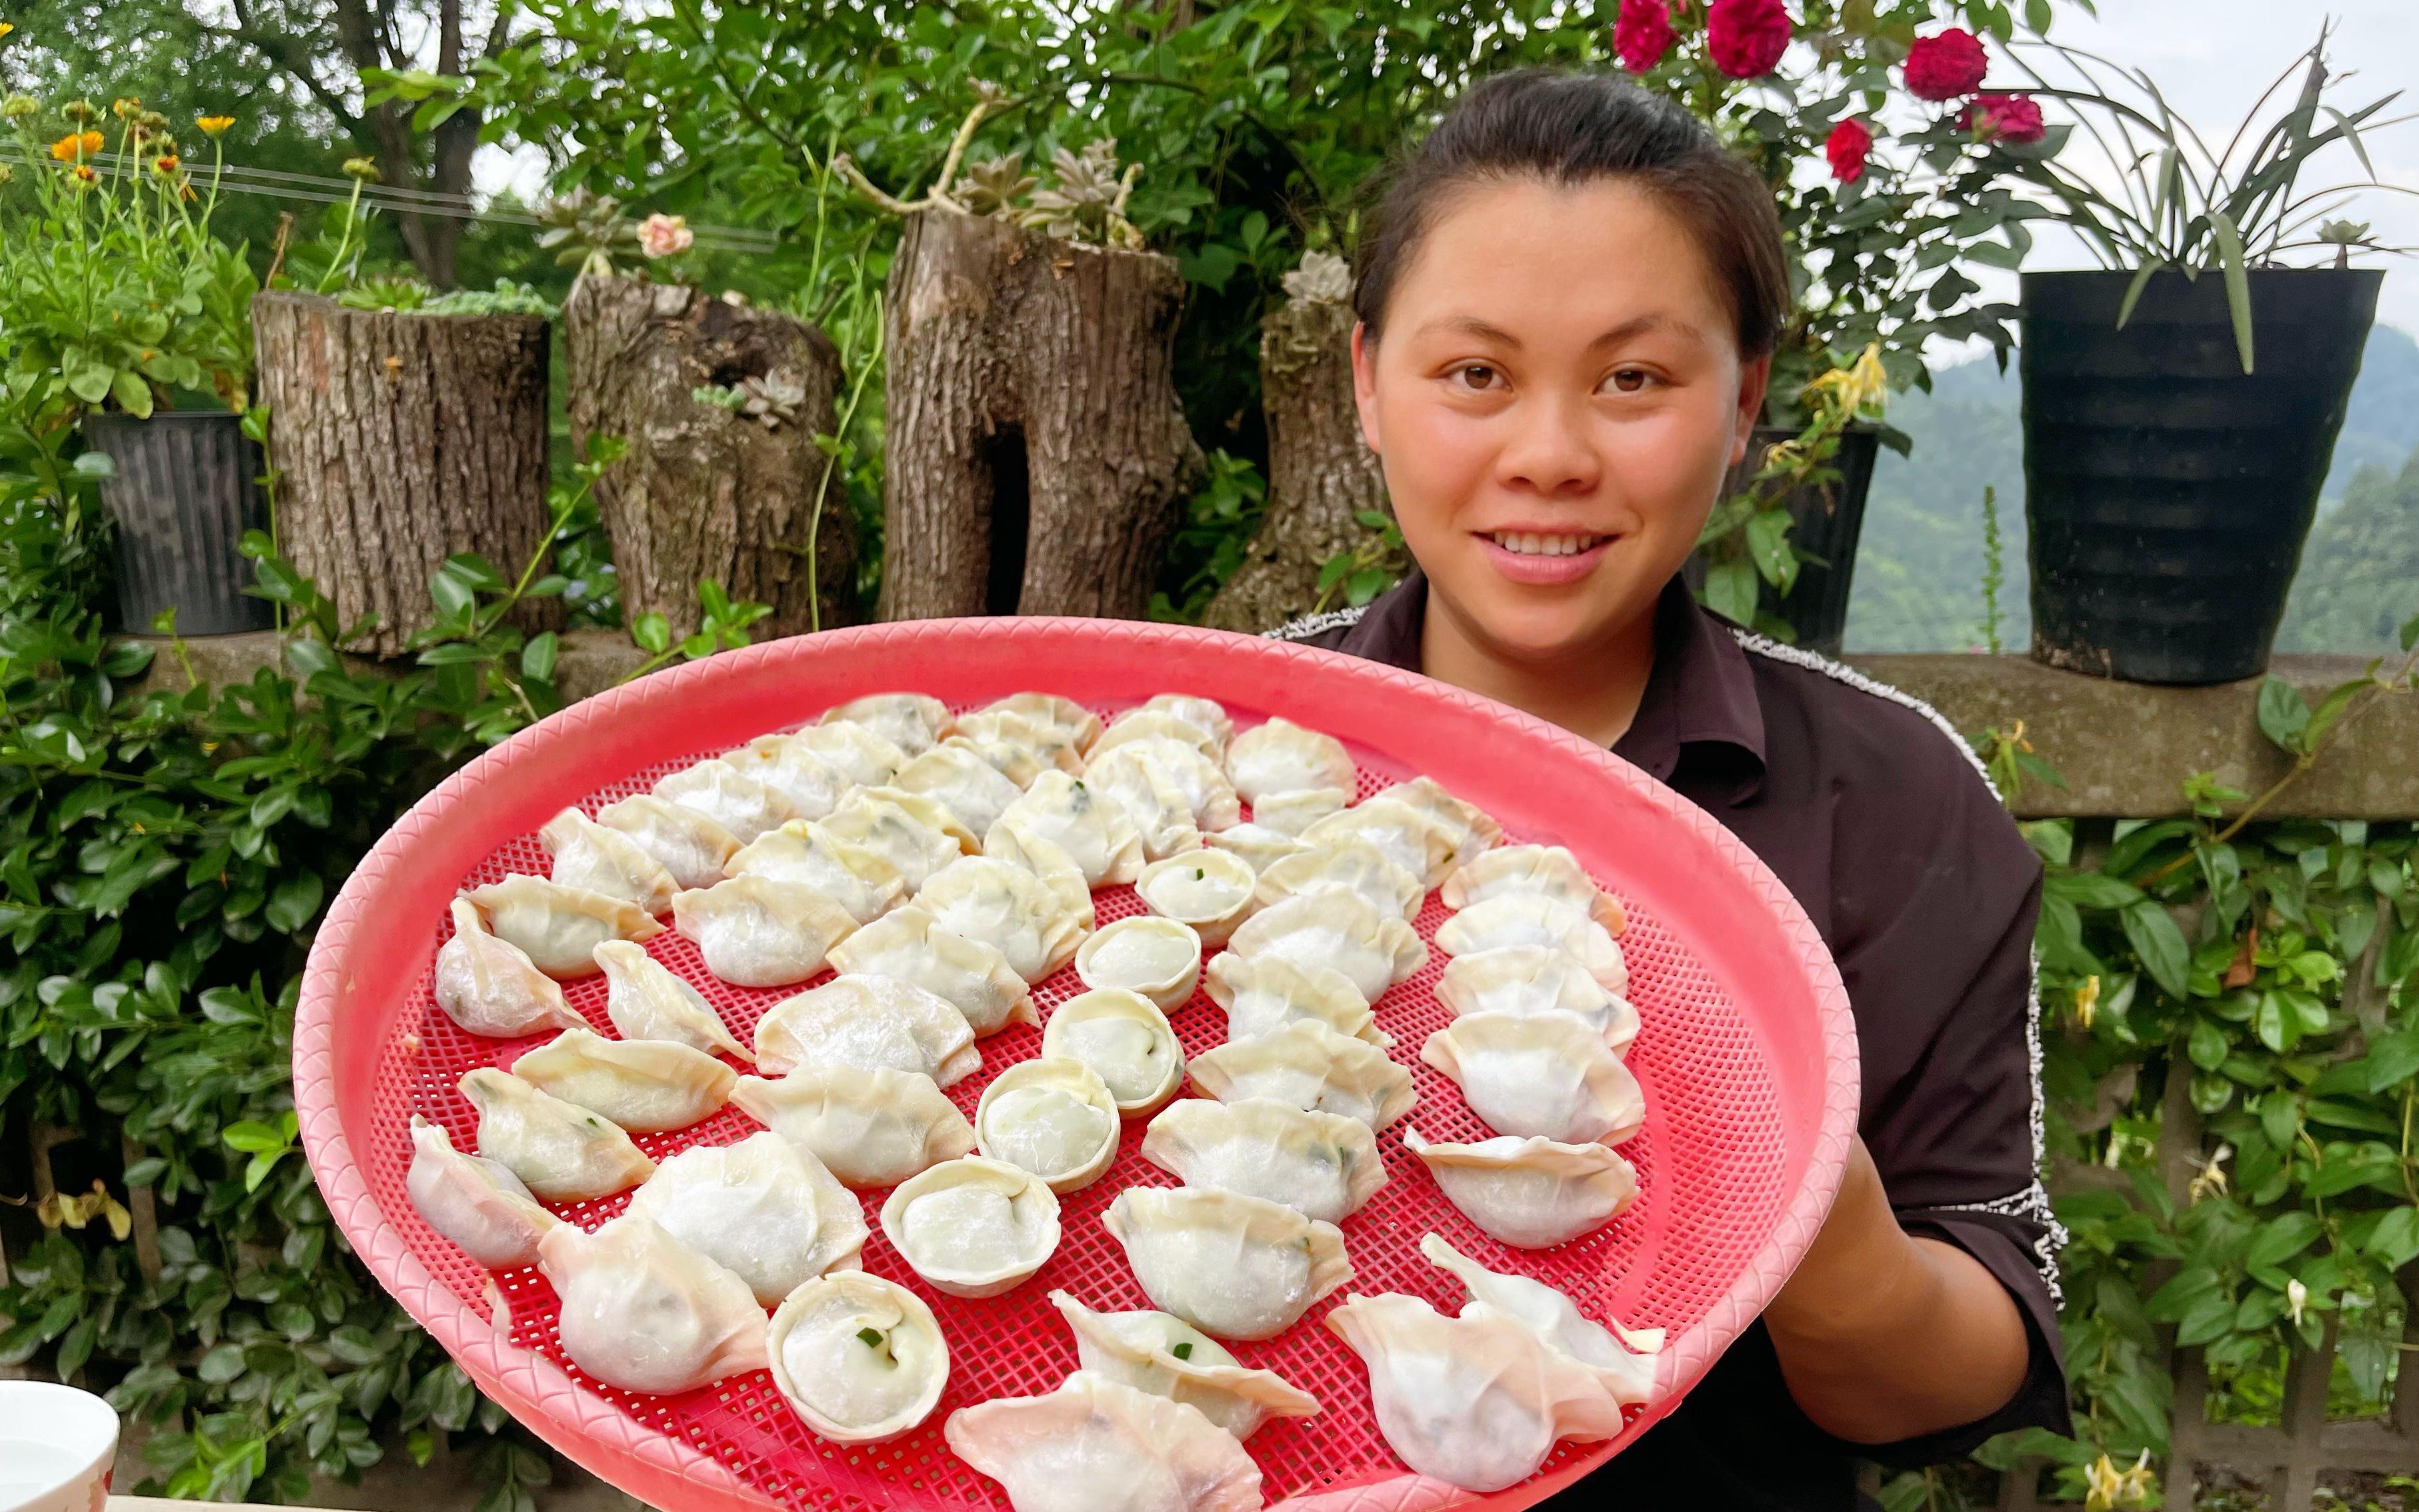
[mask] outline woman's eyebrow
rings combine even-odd
[[[1475,316],[1462,316],[1431,320],[1420,328],[1420,334],[1453,334],[1466,336],[1516,349],[1522,346],[1520,340],[1511,332]]]
[[[1616,325],[1595,337],[1589,345],[1590,351],[1609,347],[1654,332],[1665,332],[1701,341],[1704,339],[1703,332],[1691,324],[1663,312],[1649,312]]]

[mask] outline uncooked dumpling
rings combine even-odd
[[[860,845],[878,853],[900,872],[909,892],[920,889],[933,873],[977,846],[974,837],[938,803],[928,796],[886,787],[859,789],[819,824],[831,838]]]
[[[1446,906],[1456,911],[1494,897],[1527,894],[1541,896],[1570,905],[1591,916],[1611,934],[1620,935],[1626,924],[1620,904],[1598,887],[1570,851],[1561,846],[1515,845],[1486,851],[1467,860],[1442,884],[1441,898]]]
[[[829,1064],[802,1066],[777,1080],[740,1076],[730,1100],[757,1120],[809,1150],[845,1186],[861,1189],[894,1185],[935,1164],[963,1155],[976,1149],[975,1133],[963,1115],[929,1076],[915,1072]]]
[[[1012,719],[1070,747],[1078,756],[1097,739],[1102,729],[1101,718],[1072,701],[1056,695],[1025,692],[999,700],[972,714],[960,717],[956,726],[962,731],[1030,740],[1032,736],[1005,722]]]
[[[1300,1417],[1317,1413],[1318,1400],[1270,1370],[1244,1367],[1222,1345],[1173,1315],[1148,1310],[1105,1313],[1089,1308],[1064,1290],[1055,1290],[1049,1298],[1066,1319],[1076,1341],[1080,1369],[1194,1408],[1239,1440],[1250,1437],[1271,1416]]]
[[[1020,839],[1030,837],[1053,843],[1069,856],[1092,887],[1133,882],[1144,863],[1142,839],[1121,804],[1068,772],[1044,770],[985,835],[986,851],[995,846],[1003,830]]]
[[[1015,863],[991,856],[969,856],[959,859],[933,875],[917,894],[917,903],[944,929],[996,949],[1021,979],[1029,983],[1040,981],[1071,959],[1082,939],[1084,926],[1051,885]]]
[[[1534,1013],[1569,1012],[1585,1021],[1618,1054],[1634,1041],[1640,1026],[1637,1012],[1626,1000],[1604,989],[1577,959],[1558,947],[1513,946],[1459,955],[1450,961],[1436,985],[1435,997],[1456,1016],[1481,1012]]]
[[[1315,824],[1345,810],[1349,805],[1350,792],[1343,788],[1314,788],[1291,792],[1268,794],[1253,804],[1252,825],[1287,836],[1299,837]]]
[[[1431,778],[1423,776],[1381,789],[1373,798],[1400,802],[1439,821],[1454,837],[1456,849],[1465,860],[1499,843],[1502,837],[1501,825],[1482,810],[1454,795]]]
[[[1222,947],[1255,905],[1256,872],[1241,856],[1226,851],[1207,848],[1166,857],[1146,867],[1135,883],[1136,895],[1155,914],[1189,926],[1206,948]]]
[[[845,975],[773,1005],[758,1023],[754,1041],[761,1068],[778,1075],[805,1066],[847,1065],[870,1070],[880,1067],[927,1075],[944,1088],[979,1069],[981,1058],[969,1026],[953,1005],[909,981],[879,976]]]
[[[1355,892],[1385,914],[1400,917],[1407,922],[1416,918],[1426,896],[1420,880],[1365,841],[1348,838],[1321,844],[1304,853],[1280,859],[1258,876],[1254,899],[1263,909],[1291,898],[1329,889]]]
[[[1144,1158],[1194,1187],[1222,1189],[1285,1204],[1312,1218],[1337,1224],[1360,1207],[1388,1180],[1369,1125],[1358,1119],[1304,1110],[1275,1100],[1256,1098],[1228,1103],[1186,1098],[1171,1103],[1152,1119],[1140,1149]]]
[[[792,1292],[774,1314],[768,1332],[769,1365],[777,1386],[811,1430],[831,1443],[873,1443],[894,1438],[922,1423],[937,1404],[948,1375],[948,1355],[943,1335],[929,1307],[910,1290],[890,1280],[854,1270],[827,1274]]]
[[[624,941],[610,941],[598,945],[593,954],[608,979],[607,1015],[616,1031],[626,1041],[661,1040],[753,1063],[754,1054],[732,1035],[712,1006],[694,986],[648,955],[642,948]]]
[[[1459,1017],[1424,1041],[1422,1059],[1455,1080],[1473,1112],[1497,1134],[1542,1137],[1564,1143],[1619,1143],[1636,1133],[1645,1118],[1643,1097],[1636,1079],[1595,1030],[1575,1015],[1481,1013]]]
[[[1061,745],[1045,749],[1046,735],[1037,731],[1030,741],[1009,740],[992,733],[976,734],[961,731],[947,737],[938,748],[961,751],[978,759],[1022,790],[1029,786],[1041,772],[1056,764],[1055,755],[1063,751],[1068,759],[1062,769],[1080,772],[1081,761],[1070,746]]]
[[[1302,831],[1301,839],[1313,846],[1351,839],[1365,840],[1391,860],[1420,879],[1423,889],[1437,887],[1464,856],[1457,832],[1433,814],[1383,794],[1319,820]]]
[[[1224,744],[1213,730],[1165,709],[1141,707],[1117,715],[1086,751],[1087,764],[1095,764],[1108,752],[1123,745],[1158,740],[1170,740],[1191,747],[1210,762],[1220,760]]]
[[[1603,1227],[1627,1206],[1637,1191],[1636,1170],[1627,1161],[1601,1144],[1566,1144],[1535,1137],[1501,1136],[1470,1143],[1430,1143],[1408,1126],[1402,1134],[1405,1147],[1421,1157],[1449,1200],[1485,1232],[1513,1247],[1534,1249],[1563,1244]]]
[[[654,916],[668,912],[676,883],[659,861],[627,834],[596,823],[576,808],[565,808],[538,830],[540,841],[552,858],[551,879],[557,883],[628,901]]]
[[[663,1132],[690,1127],[721,1108],[728,1097],[736,1074],[716,1057],[684,1044],[661,1040],[612,1041],[583,1027],[568,1030],[547,1043],[524,1053],[512,1063],[512,1073],[543,1091],[599,1114],[628,1131]]]
[[[1258,811],[1264,796],[1322,789],[1351,791],[1357,783],[1357,770],[1341,742],[1330,735],[1306,729],[1278,716],[1235,737],[1227,748],[1225,768],[1237,792]]]
[[[1216,1047],[1194,1058],[1190,1070],[1194,1086],[1224,1103],[1266,1096],[1303,1109],[1353,1117],[1380,1131],[1406,1115],[1416,1096],[1410,1072],[1371,1043],[1337,1033],[1317,1021],[1300,1020],[1251,1041]]]
[[[482,1067],[462,1075],[458,1089],[477,1109],[479,1155],[505,1165],[534,1195],[548,1201],[578,1202],[609,1196],[642,1180],[654,1171],[654,1163],[632,1142],[626,1132],[595,1113],[549,1095],[500,1069]]]
[[[598,810],[596,823],[625,834],[656,859],[682,888],[710,887],[724,875],[724,867],[742,842],[728,829],[705,814],[647,793],[625,798]]]
[[[837,720],[801,728],[786,737],[844,776],[853,786],[869,787],[886,784],[909,759],[908,752],[878,733],[854,721]]]
[[[593,975],[597,970],[593,952],[596,944],[617,938],[642,942],[665,932],[653,917],[628,902],[529,875],[515,874],[461,894],[478,908],[495,936],[518,949],[539,970],[561,980]]]
[[[455,933],[437,950],[433,993],[439,1007],[460,1026],[470,1033],[500,1038],[516,1038],[552,1028],[585,1026],[585,1020],[570,1009],[559,985],[521,949],[488,933],[476,905],[458,896],[449,906]]]
[[[1141,707],[1144,711],[1163,711],[1211,733],[1222,749],[1233,736],[1233,720],[1222,704],[1204,696],[1174,692],[1164,692],[1151,696]]]
[[[1054,1011],[1043,1030],[1042,1055],[1070,1057],[1089,1066],[1107,1086],[1121,1115],[1133,1118],[1155,1110],[1175,1094],[1186,1072],[1181,1048],[1164,1015],[1149,1000],[1129,990],[1095,989],[1073,997]]]
[[[1410,977],[1426,960],[1426,949],[1400,915],[1383,913],[1356,892],[1329,888],[1286,899],[1253,915],[1231,936],[1229,949],[1247,958],[1273,954],[1300,964],[1331,966],[1351,981],[1366,1002],[1375,1005],[1389,987]]]
[[[730,875],[755,875],[809,887],[838,903],[860,925],[871,922],[904,899],[905,879],[892,863],[874,850],[838,839],[817,823],[799,821],[763,834],[736,853],[726,867]]]
[[[1280,955],[1244,957],[1228,950],[1211,959],[1207,975],[1207,993],[1227,1016],[1227,1042],[1236,1043],[1262,1038],[1296,1021],[1308,1020],[1385,1050],[1394,1042],[1392,1037],[1376,1026],[1373,1012],[1353,983],[1340,973],[1324,966],[1300,964]]]
[[[1246,823],[1204,837],[1207,847],[1230,853],[1244,860],[1257,872],[1265,870],[1278,860],[1309,849],[1308,845],[1296,836],[1257,823]]]
[[[1090,887],[1079,867],[1063,848],[1040,835],[995,826],[987,838],[984,856],[1017,867],[1040,880],[1057,902],[1059,915],[1072,921],[1078,930],[1088,934],[1098,922]]]
[[[941,927],[929,911],[914,905],[899,909],[855,932],[830,951],[829,962],[840,973],[886,976],[910,981],[956,1006],[978,1037],[997,1033],[1014,1023],[1040,1024],[1027,985],[996,948]]]
[[[729,1147],[696,1146],[668,1157],[632,1196],[626,1211],[651,1219],[678,1240],[742,1278],[761,1304],[772,1307],[804,1283],[835,1268],[855,1270],[869,1230],[858,1200],[806,1149],[773,1132],[760,1132]]]
[[[1097,1180],[1115,1157],[1121,1131],[1119,1110],[1107,1086],[1090,1067],[1073,1058],[1047,1055],[1009,1066],[984,1089],[975,1117],[976,1143],[983,1155],[1030,1172],[1062,1196]]]
[[[809,887],[743,874],[704,888],[676,893],[673,907],[675,926],[683,936],[696,943],[709,971],[724,981],[749,987],[781,986],[807,980],[822,970],[829,949],[855,930],[857,922],[843,906]]]
[[[802,819],[824,818],[857,784],[855,779],[804,744],[786,734],[763,735],[725,754],[723,759],[757,781],[783,795]]]
[[[908,692],[869,694],[825,711],[818,723],[826,725],[845,721],[873,731],[912,757],[931,748],[951,723],[947,704],[930,695]]]
[[[1084,780],[1088,787],[1122,810],[1139,836],[1145,857],[1155,860],[1201,848],[1201,828],[1187,792],[1160,753],[1179,754],[1205,764],[1208,759],[1178,742],[1153,740],[1130,743],[1096,754],[1088,760]]]
[[[768,1365],[764,1314],[744,1280],[675,1239],[646,1217],[624,1214],[589,1234],[567,1223],[548,1232],[540,1246],[540,1267],[561,1297],[558,1336],[565,1353],[584,1373],[606,1384],[639,1392],[671,1395]]]
[[[975,752],[944,745],[930,749],[912,760],[894,779],[895,787],[932,798],[945,808],[971,833],[981,836],[1022,794],[1021,787]]]
[[[1395,1453],[1413,1470],[1472,1491],[1491,1492],[1515,1485],[1536,1472],[1561,1439],[1593,1443],[1614,1437],[1624,1428],[1622,1405],[1589,1369],[1549,1347],[1506,1316],[1446,1318],[1418,1297],[1391,1293],[1372,1297],[1353,1296],[1327,1315],[1326,1323],[1360,1355],[1369,1369],[1371,1396],[1380,1431]]]
[[[1126,743],[1104,754],[1096,752],[1087,764],[1087,773],[1101,779],[1130,763],[1151,762],[1182,795],[1194,826],[1205,832],[1231,827],[1241,821],[1240,802],[1233,785],[1216,761],[1182,740],[1145,740]]]
[[[1666,1337],[1662,1329],[1632,1330],[1615,1324],[1610,1330],[1583,1316],[1568,1295],[1533,1278],[1491,1271],[1456,1250],[1439,1236],[1430,1232],[1421,1240],[1421,1253],[1434,1264],[1463,1281],[1471,1295],[1460,1315],[1464,1318],[1509,1317],[1549,1347],[1591,1368],[1621,1405],[1643,1405],[1653,1395],[1656,1361]]]
[[[1031,1173],[1002,1162],[970,1155],[938,1165],[900,1184],[882,1207],[881,1221],[885,1235],[907,1264],[934,1288],[957,1297],[977,1298],[997,1295],[1027,1279],[1051,1257],[1060,1239],[1058,1201],[1047,1184]]]
[[[944,1429],[950,1449],[974,1469],[1003,1483],[1014,1512],[1260,1512],[1262,1475],[1239,1441],[1193,1407],[1080,1369],[1047,1396],[994,1398],[950,1413]]]
[[[1311,1304],[1346,1284],[1353,1277],[1340,1231],[1332,1224],[1306,1217],[1291,1207],[1223,1190],[1133,1187],[1120,1193],[1103,1216],[1104,1225],[1123,1247],[1139,1283],[1155,1306],[1221,1338],[1252,1340],[1271,1337],[1293,1324]]]
[[[1435,947],[1452,956],[1518,946],[1547,946],[1561,949],[1573,957],[1610,993],[1622,993],[1627,985],[1627,972],[1620,948],[1600,923],[1575,906],[1534,894],[1508,894],[1475,903],[1453,916],[1436,930]]]
[[[1164,1011],[1174,1011],[1190,1000],[1201,975],[1202,941],[1190,926],[1158,915],[1142,915],[1117,920],[1086,937],[1073,958],[1078,978],[1088,989],[1121,989],[1140,994]]]
[[[659,779],[651,790],[656,797],[703,814],[719,825],[743,844],[789,821],[804,817],[782,793],[754,779],[730,761],[712,757]]]
[[[540,1205],[521,1180],[499,1161],[463,1153],[454,1148],[446,1129],[415,1113],[410,1123],[414,1150],[407,1174],[407,1191],[416,1211],[436,1231],[463,1249],[478,1265],[501,1270],[535,1264],[539,1239],[561,1220]]]

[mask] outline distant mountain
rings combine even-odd
[[[2020,652],[2029,641],[2019,384],[2013,362],[2004,376],[1987,357],[1940,371],[1931,393],[1910,393],[1894,398],[1888,419],[1915,440],[1908,458],[1884,452],[1872,484],[1846,630],[1846,645],[1857,652],[1966,649],[1983,644],[1983,489],[1995,486],[2003,543],[2000,644]],[[2386,597],[2408,603],[2391,623],[2419,612],[2419,478],[2404,465],[2419,449],[2419,341],[2395,328],[2379,326],[2371,332],[2279,646],[2288,650],[2374,650],[2374,638],[2355,631],[2394,611]],[[2337,583],[2362,590],[2347,598],[2334,591]]]

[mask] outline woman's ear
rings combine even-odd
[[[1760,421],[1769,383],[1772,358],[1767,354],[1742,365],[1734,421],[1733,443],[1730,455],[1731,465],[1737,466],[1746,456],[1754,428]]]
[[[1375,392],[1375,349],[1364,323],[1356,321],[1351,336],[1351,360],[1355,401],[1364,442],[1374,455],[1383,455]]]

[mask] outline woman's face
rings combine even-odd
[[[1534,663],[1599,645],[1636,623],[1691,549],[1761,406],[1767,363],[1742,363],[1731,310],[1688,230],[1644,193],[1616,179],[1572,187],[1520,179],[1465,186],[1442,205],[1390,295],[1381,341],[1355,333],[1355,392],[1366,440],[1379,455],[1406,542],[1460,626],[1497,657]]]

